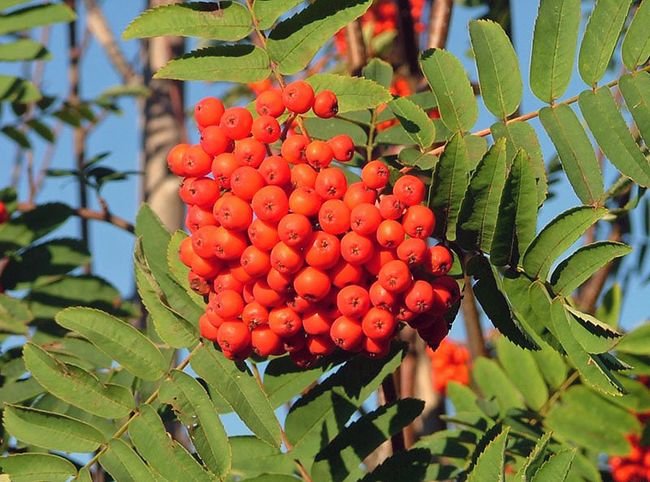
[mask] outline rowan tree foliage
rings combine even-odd
[[[29,192],[23,196],[10,186],[0,192],[0,399],[2,406],[0,480],[206,480],[271,482],[312,481],[528,480],[539,481],[650,480],[648,412],[650,408],[650,326],[645,323],[625,333],[618,325],[627,282],[645,283],[649,229],[650,141],[650,0],[540,0],[532,38],[529,85],[523,83],[521,61],[512,44],[508,2],[489,2],[487,18],[471,20],[466,32],[474,68],[444,48],[453,2],[345,0],[244,0],[174,3],[143,11],[122,33],[124,40],[174,36],[198,39],[200,47],[166,63],[153,77],[189,82],[227,82],[226,107],[243,106],[256,118],[255,97],[302,78],[317,92],[332,91],[338,103],[335,116],[278,114],[284,137],[291,130],[321,141],[345,134],[354,142],[354,155],[339,164],[349,184],[359,181],[363,167],[378,159],[390,170],[385,193],[408,174],[426,185],[425,204],[436,214],[435,238],[455,255],[450,275],[459,287],[473,360],[468,368],[468,352],[444,347],[433,353],[433,374],[459,362],[465,372],[446,375],[437,409],[429,428],[412,429],[426,405],[405,388],[404,363],[416,347],[406,325],[380,359],[338,350],[298,367],[289,355],[240,359],[200,335],[199,322],[207,301],[195,291],[178,251],[188,234],[168,231],[148,205],[142,204],[133,223],[113,215],[101,194],[104,185],[139,173],[114,171],[102,155],[89,158],[84,151],[84,135],[118,110],[117,98],[151,93],[134,82],[83,100],[73,77],[69,94],[45,95],[35,79],[0,74],[1,130],[29,160],[33,140],[58,141],[54,122],[75,129],[76,170],[49,169],[48,176],[69,176],[79,188],[80,205],[34,202],[41,181],[29,171]],[[25,33],[34,28],[75,21],[75,2],[0,1],[0,62],[43,61],[51,56],[45,45]],[[135,235],[133,262],[137,295],[127,302],[109,282],[89,272],[88,222],[108,222]],[[538,212],[562,186],[570,186],[579,202],[540,226]],[[83,220],[80,239],[56,237],[57,229],[72,216]],[[220,416],[235,413],[252,435],[230,435]],[[545,106],[525,113],[520,106],[526,88]],[[539,138],[546,135],[556,150],[550,160],[543,157]],[[494,336],[484,337],[472,313],[495,326]],[[70,33],[70,65],[73,73],[79,41]],[[577,74],[584,88],[569,98],[567,88]],[[482,108],[494,117],[491,125],[476,125]],[[97,195],[102,210],[88,209],[87,195]],[[462,304],[458,300],[445,318],[452,325]]]

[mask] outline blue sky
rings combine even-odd
[[[107,151],[112,153],[103,163],[119,170],[138,170],[140,142],[137,110],[133,100],[121,100],[122,116],[112,116],[90,136],[87,148],[88,157]],[[112,282],[126,295],[131,293],[133,285],[130,259],[133,242],[132,236],[104,223],[96,222],[91,224],[91,235],[94,271]],[[121,82],[108,64],[101,48],[92,41],[82,61],[82,95],[86,100]],[[528,86],[528,72],[532,35],[538,2],[520,0],[513,2],[513,27],[514,43],[520,59],[524,85]],[[67,80],[66,63],[66,31],[64,26],[56,26],[52,31],[50,47],[55,59],[46,64],[43,86],[45,92],[61,94],[66,91]],[[454,7],[448,48],[462,59],[472,78],[477,78],[473,60],[467,55],[469,49],[468,22],[482,14],[482,8]],[[138,178],[113,184],[105,188],[104,194],[112,211],[116,214],[130,220],[134,220],[138,199]],[[643,303],[634,302],[649,294],[648,287],[639,280],[629,285],[621,323],[627,328],[636,325],[648,315]],[[145,2],[105,2],[104,10],[114,31],[121,32],[143,7]],[[562,211],[579,203],[568,184],[564,180],[559,186],[557,196],[545,205],[540,214],[540,227]],[[62,200],[76,205],[76,189],[72,181],[63,179],[50,179],[38,197],[37,202]],[[60,136],[52,168],[71,168],[73,164],[71,130],[66,128]],[[5,153],[0,163],[5,168],[0,170],[0,186],[8,185],[14,153],[12,145],[2,137],[0,141],[0,152]],[[219,86],[195,82],[187,85],[188,106],[206,95],[217,95],[222,90]],[[521,112],[537,110],[543,106],[526,87]],[[552,156],[553,149],[538,120],[531,122],[538,131],[546,159]],[[571,96],[587,88],[575,72],[565,97]],[[137,41],[120,42],[128,59],[137,59]],[[75,236],[78,232],[78,220],[70,220],[57,235]],[[488,127],[495,119],[482,107],[476,129]],[[35,159],[37,163],[42,159],[45,146],[36,142]],[[463,335],[462,323],[456,322],[453,334],[460,339]],[[19,189],[23,198],[28,194],[24,177]],[[606,184],[611,183],[615,176],[611,170],[606,172]],[[5,63],[3,70],[19,71],[18,65],[7,68]],[[641,240],[628,240],[633,246]],[[94,199],[91,204],[97,209],[97,204]],[[614,73],[608,73],[607,81]],[[633,221],[638,222],[638,214]]]

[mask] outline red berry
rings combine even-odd
[[[197,103],[194,109],[194,114],[195,120],[198,126],[204,128],[202,127],[214,126],[218,125],[224,113],[224,108],[223,104],[219,99],[212,97],[206,97]]]
[[[312,108],[314,101],[314,92],[312,87],[306,82],[301,80],[297,80],[287,85],[284,89],[282,95],[283,101],[286,108],[295,113],[300,114],[305,113]]]
[[[257,113],[261,116],[269,115],[276,118],[283,114],[285,110],[285,107],[283,102],[282,93],[279,89],[270,89],[259,94],[255,102],[255,106]]]
[[[267,115],[263,115],[254,120],[252,126],[252,134],[255,139],[266,144],[271,144],[275,142],[280,138],[281,130],[279,123],[274,117]]]
[[[231,107],[233,108],[226,109],[220,121],[220,126],[228,137],[235,140],[242,139],[250,135],[253,119],[252,115],[246,108],[240,107]]]
[[[338,100],[335,94],[329,90],[324,90],[315,96],[313,104],[313,111],[318,117],[325,118],[330,118],[335,116],[338,111]]]
[[[329,140],[328,143],[332,149],[333,154],[335,159],[340,162],[349,162],[353,157],[355,152],[354,143],[351,137],[345,134],[341,134],[334,137]]]

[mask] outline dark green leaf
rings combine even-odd
[[[317,93],[323,90],[330,90],[336,94],[338,101],[338,114],[372,108],[391,100],[390,92],[383,86],[372,80],[362,78],[323,73],[321,74],[316,74],[308,78],[307,81],[314,89]]]
[[[5,429],[19,440],[26,443],[48,449],[69,452],[91,452],[97,449],[105,440],[102,434],[89,424],[73,418],[55,413],[14,405],[5,405],[3,419]]]
[[[63,22],[69,22],[75,20],[76,16],[74,12],[63,3],[48,3],[26,7],[0,16],[0,34],[5,34]]]
[[[31,119],[25,122],[31,129],[43,139],[52,144],[55,140],[55,135],[52,129],[48,125],[41,121],[37,119]]]
[[[622,44],[622,61],[629,70],[633,70],[647,61],[650,56],[650,36],[648,36],[647,25],[650,24],[650,2],[646,1],[642,1],[639,6],[635,9],[634,16],[628,28]]]
[[[13,126],[8,125],[1,128],[0,131],[10,139],[15,142],[18,146],[24,149],[31,149],[32,145],[29,139],[24,131]]]
[[[17,61],[40,60],[47,60],[51,58],[51,56],[47,49],[40,43],[30,39],[19,39],[8,43],[0,44],[0,61]]]
[[[424,448],[417,448],[406,451],[398,452],[387,458],[371,472],[359,481],[363,482],[385,482],[395,480],[397,473],[400,482],[420,482],[423,480],[443,480],[450,479],[451,471],[443,471],[437,476],[429,476],[428,471],[437,467],[431,464],[431,454],[429,450]]]
[[[509,428],[505,428],[502,432],[493,439],[478,456],[475,462],[471,468],[465,480],[472,482],[503,480],[505,449]]]
[[[605,73],[615,48],[629,10],[632,0],[598,0],[590,16],[580,48],[578,66],[581,77],[590,86],[595,85]]]
[[[619,88],[622,94],[628,109],[629,110],[642,137],[645,140],[646,146],[650,144],[650,73],[646,72],[638,72],[633,75],[625,75],[620,79]],[[647,1],[645,5],[650,5]],[[646,9],[650,12],[650,8]]]
[[[541,100],[547,103],[551,103],[565,92],[571,78],[576,50],[581,15],[580,0],[542,0],[540,4],[535,26],[530,69],[530,83],[532,92]]]
[[[229,403],[248,427],[262,440],[275,447],[280,447],[280,428],[268,399],[260,386],[244,364],[236,364],[224,357],[222,353],[206,345],[197,351],[192,360],[191,364],[196,373],[200,376]]]
[[[214,405],[203,387],[192,376],[174,369],[171,373],[171,379],[162,385],[160,396],[161,401],[170,404],[181,422],[187,427],[198,454],[209,469],[219,477],[224,477],[230,471],[231,450],[226,433]]]
[[[0,458],[0,473],[8,475],[13,482],[40,482],[46,480],[52,482],[66,482],[77,473],[75,466],[69,461],[59,456],[42,453],[21,453]]]
[[[545,432],[537,441],[533,449],[517,472],[516,478],[520,479],[523,482],[530,480],[539,467],[544,461],[545,452],[550,440],[552,433],[550,432]]]
[[[432,49],[422,53],[420,62],[422,70],[435,96],[442,122],[453,132],[467,131],[472,128],[478,117],[478,106],[470,83],[466,73],[459,59],[447,51],[438,49]]]
[[[604,216],[608,211],[604,208],[594,208],[587,206],[579,206],[568,210],[558,216],[545,226],[532,242],[526,251],[523,260],[523,268],[528,275],[542,279],[546,279],[552,265],[562,253],[578,241],[588,228]]]
[[[498,140],[483,158],[473,174],[463,201],[459,217],[457,237],[461,245],[466,249],[480,249],[485,252],[489,252],[496,227],[499,206],[506,179],[506,140]]]
[[[540,112],[540,119],[557,150],[565,172],[578,198],[585,204],[595,204],[600,202],[604,191],[602,173],[591,142],[576,115],[571,108],[565,105],[559,105],[552,108],[543,108]]]
[[[437,222],[436,231],[447,239],[452,241],[456,239],[456,227],[463,199],[469,183],[468,155],[466,142],[462,134],[456,133],[447,145],[437,165],[430,190],[430,198],[429,205],[435,211]]]
[[[316,0],[298,13],[276,25],[268,35],[267,46],[269,55],[278,65],[281,74],[294,74],[305,68],[320,49],[340,29],[364,13],[371,6],[372,0]]]
[[[253,12],[258,23],[259,28],[263,30],[271,28],[278,18],[303,2],[305,0],[254,0],[253,5]]]
[[[145,11],[128,25],[122,35],[124,39],[142,38],[172,35],[176,36],[195,37],[215,40],[232,41],[240,40],[248,35],[252,29],[252,21],[251,16],[246,7],[238,3],[230,1],[220,1],[216,3],[198,2],[163,5]]]
[[[580,94],[579,102],[580,108],[586,121],[596,140],[609,160],[624,174],[642,186],[650,187],[650,162],[643,154],[632,136],[616,102],[608,88],[600,88],[596,92],[586,91]]]
[[[624,256],[632,251],[631,247],[622,243],[606,241],[601,241],[584,246],[579,249],[569,257],[562,261],[553,272],[550,280],[553,287],[554,292],[563,296],[569,296],[575,290],[592,276],[596,272],[614,259],[619,257]]]
[[[537,192],[534,175],[529,156],[524,151],[520,151],[515,158],[509,175],[507,179],[499,207],[499,212],[494,236],[490,252],[491,263],[497,266],[509,265],[515,267],[518,263],[521,255],[527,248],[535,235],[537,219]]]
[[[537,202],[540,206],[546,198],[548,186],[544,157],[542,153],[541,146],[535,129],[527,122],[516,121],[505,124],[501,122],[494,123],[491,127],[491,133],[495,140],[503,138],[507,138],[506,149],[506,162],[509,169],[512,165],[519,151],[522,150],[530,157],[530,161],[537,186]]]
[[[517,56],[507,35],[501,26],[496,22],[488,20],[474,20],[470,22],[469,29],[472,47],[477,63],[481,94],[488,110],[501,119],[505,120],[509,115],[516,111],[521,101],[523,90],[523,86]]]
[[[433,142],[435,138],[435,128],[433,123],[424,110],[406,98],[402,97],[393,100],[387,104],[411,139],[423,149],[429,147]]]
[[[297,367],[290,358],[289,356],[285,356],[272,359],[265,368],[264,375],[264,387],[273,408],[275,409],[297,397],[329,369],[329,364],[308,369]]]
[[[503,337],[496,340],[496,347],[498,359],[501,366],[513,383],[522,394],[527,405],[534,410],[540,410],[544,404],[548,399],[549,393],[541,373],[531,352],[516,346]]]
[[[128,432],[132,442],[139,453],[148,463],[151,467],[172,480],[212,481],[208,473],[204,471],[199,463],[188,453],[184,447],[170,437],[166,431],[162,421],[152,406],[146,404],[139,407],[139,413],[129,424]]]
[[[562,395],[562,403],[553,405],[544,422],[554,433],[555,437],[561,440],[574,442],[581,446],[601,453],[604,452],[610,455],[622,455],[628,452],[630,447],[626,439],[626,434],[640,432],[640,425],[635,416],[625,410],[610,403],[594,392],[583,386],[573,386]]]
[[[363,69],[362,72],[363,77],[374,81],[386,88],[389,88],[392,82],[393,74],[393,67],[388,63],[378,58],[372,58]]]
[[[127,370],[137,376],[146,380],[159,380],[167,371],[167,362],[153,342],[130,324],[101,311],[88,308],[76,307],[66,309],[58,313],[55,319],[59,325],[76,332],[88,339],[100,350],[117,362]]]
[[[365,458],[390,437],[412,422],[421,412],[424,407],[424,402],[409,397],[383,406],[365,415],[340,432],[316,457],[311,470],[312,477],[322,481],[356,480],[363,475],[361,467]]]
[[[573,461],[576,455],[576,449],[566,449],[568,450],[563,450],[551,456],[539,469],[532,480],[534,482],[544,482],[549,481],[560,482],[564,482],[569,474]]]
[[[16,217],[5,223],[0,226],[0,253],[6,249],[14,249],[26,246],[41,237],[49,233],[64,223],[73,213],[72,209],[65,204],[57,203],[47,203],[39,206]]]
[[[265,50],[248,44],[239,44],[237,45],[222,45],[193,51],[177,59],[172,60],[156,72],[154,78],[181,80],[191,80],[215,82],[237,82],[244,83],[260,81],[266,78],[270,73],[270,65],[268,56]]]
[[[41,94],[35,84],[27,80],[12,76],[4,75],[0,75],[0,100],[24,103],[34,102],[41,99]]]
[[[93,375],[77,366],[60,362],[36,345],[28,342],[23,349],[26,367],[40,384],[49,392],[59,398],[75,406],[101,417],[110,418],[120,418],[126,416],[134,406],[133,396],[127,389],[121,386],[109,384],[104,385]]]

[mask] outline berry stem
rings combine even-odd
[[[127,431],[130,424],[139,414],[137,406],[132,412],[128,419],[123,423],[113,435],[111,439],[119,438]],[[183,370],[190,362],[195,353],[205,345],[201,340],[188,355],[176,366],[170,369],[169,371],[174,370]],[[108,444],[103,444],[89,461],[85,464],[83,468],[89,468],[98,461],[102,454],[104,454],[108,448]],[[143,406],[151,403],[157,399],[160,393],[160,388],[158,388],[143,402]]]

